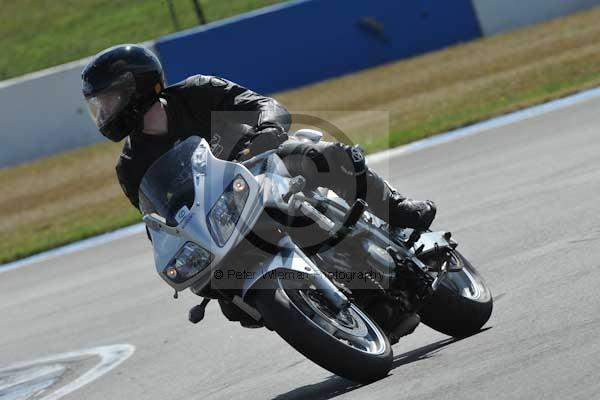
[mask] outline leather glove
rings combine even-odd
[[[247,159],[270,150],[276,149],[283,143],[288,140],[288,136],[281,127],[270,125],[255,128],[254,135],[250,140],[246,149],[240,152],[240,156],[238,159],[242,158]]]

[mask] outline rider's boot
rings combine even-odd
[[[241,326],[248,328],[258,328],[263,326],[262,322],[258,322],[251,317],[243,311],[232,302],[224,300],[219,299],[218,301],[222,312],[228,320],[232,321],[236,321],[240,322]]]
[[[395,228],[412,228],[421,231],[427,230],[431,226],[436,214],[436,208],[435,203],[429,200],[415,200],[407,198],[391,187],[384,180],[371,170],[369,168],[366,172],[366,181],[367,191],[366,200],[370,207],[377,216],[383,219]]]
[[[409,313],[404,316],[401,321],[388,335],[391,345],[396,344],[400,338],[408,335],[414,332],[421,321],[419,314],[415,313]]]

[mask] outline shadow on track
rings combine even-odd
[[[324,400],[331,399],[343,394],[354,390],[365,385],[359,384],[349,381],[334,375],[327,378],[323,381],[319,383],[306,385],[292,390],[286,393],[280,395],[273,398],[273,400],[299,400],[303,399],[318,400]]]
[[[352,391],[367,385],[357,384],[334,375],[319,383],[306,385],[292,390],[273,398],[273,400],[301,400],[305,399],[316,400],[327,400]],[[396,356],[394,358],[392,372],[395,368],[415,362],[433,357],[443,348],[454,343],[467,338],[448,338]],[[491,328],[486,328],[477,333],[481,333]]]
[[[434,357],[440,350],[449,345],[464,339],[462,338],[448,338],[422,347],[399,355],[395,356],[392,365],[392,370],[401,366],[419,361],[428,359]]]

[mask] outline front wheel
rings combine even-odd
[[[449,262],[463,268],[457,272],[450,272],[427,304],[420,310],[421,321],[430,327],[444,334],[455,337],[464,337],[472,335],[478,332],[490,318],[493,307],[493,299],[489,289],[479,274],[466,258],[456,251],[452,251]]]
[[[392,366],[392,349],[386,336],[374,322],[353,304],[343,311],[336,312],[325,297],[308,280],[276,279],[267,281],[265,288],[256,289],[253,295],[255,306],[261,314],[266,326],[277,332],[286,342],[315,363],[337,375],[356,382],[367,383],[385,377]]]

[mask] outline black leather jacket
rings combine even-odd
[[[119,182],[124,192],[135,207],[139,209],[138,191],[141,180],[148,169],[155,160],[172,148],[175,143],[192,135],[197,135],[206,139],[217,157],[230,160],[236,157],[239,152],[245,148],[260,129],[271,126],[276,126],[287,132],[292,121],[288,110],[274,99],[260,95],[234,83],[218,77],[196,75],[174,85],[167,87],[159,96],[167,101],[166,109],[168,121],[168,134],[159,136],[140,133],[127,138],[117,164],[116,169]]]

